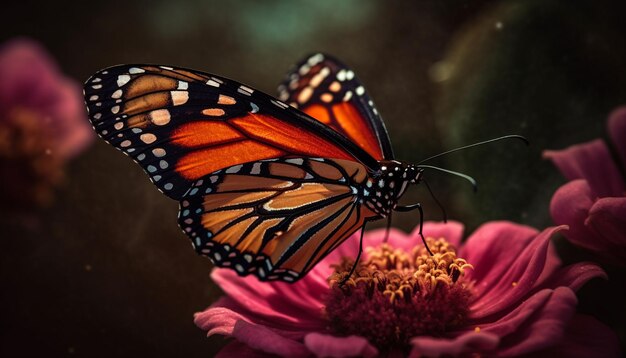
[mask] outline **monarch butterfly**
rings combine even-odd
[[[197,252],[210,258],[216,266],[233,268],[241,277],[253,273],[261,280],[281,280],[292,283],[304,276],[316,263],[369,221],[389,217],[393,211],[422,210],[419,204],[403,207],[397,204],[409,184],[420,184],[425,166],[396,162],[385,126],[372,101],[352,70],[330,56],[318,53],[308,57],[294,68],[279,87],[278,99],[239,83],[219,76],[188,69],[154,65],[119,65],[96,72],[85,84],[85,98],[90,120],[99,136],[138,163],[162,193],[180,202],[179,224]]]

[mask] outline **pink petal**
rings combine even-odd
[[[272,284],[261,282],[254,276],[240,277],[232,270],[226,269],[214,269],[211,276],[215,283],[219,285],[232,300],[238,304],[248,316],[260,321],[269,322],[279,329],[306,329],[315,330],[325,325],[320,313],[322,309],[321,294],[314,298],[306,287],[307,281],[299,281],[293,284],[284,283]],[[294,293],[301,289],[301,299],[294,299]]]
[[[597,240],[601,240],[605,242],[607,247],[612,247],[613,249],[611,254],[619,260],[626,259],[625,253],[626,243],[626,197],[620,197],[618,198],[603,198],[599,200],[593,205],[589,211],[589,216],[586,221],[585,224],[595,232]],[[620,248],[622,252],[614,252]]]
[[[501,328],[507,324],[502,321],[517,321],[520,323],[519,317],[523,319],[523,324],[520,325],[506,337],[502,341],[503,345],[499,348],[499,354],[503,356],[517,356],[534,352],[551,347],[557,342],[561,340],[572,316],[574,315],[577,302],[574,292],[568,288],[561,287],[551,292],[549,299],[540,309],[532,311],[522,310],[517,310],[516,315],[510,315],[497,322]],[[484,328],[489,331],[496,328],[493,326]],[[524,306],[533,298],[524,302]]]
[[[357,356],[362,357],[374,357],[378,355],[378,350],[369,343],[365,338],[356,336],[340,337],[318,333],[309,333],[304,339],[305,346],[318,357],[353,357]]]
[[[194,323],[200,328],[207,331],[207,336],[218,334],[228,336],[232,335],[233,328],[238,320],[247,320],[241,314],[229,308],[223,307],[221,305],[228,305],[228,297],[222,297],[211,307],[204,311],[194,314]]]
[[[565,336],[557,346],[549,350],[545,355],[547,357],[570,357],[574,358],[578,357],[582,358],[589,357],[622,357],[618,338],[615,333],[605,325],[590,316],[577,314],[568,322]]]
[[[310,355],[310,353],[303,344],[294,340],[288,339],[276,333],[264,326],[251,323],[244,321],[238,321],[235,325],[232,334],[232,336],[242,343],[247,344],[250,348],[284,357],[301,357]]]
[[[534,288],[545,269],[549,252],[550,237],[563,227],[547,228],[538,235],[520,251],[509,251],[510,258],[506,261],[484,255],[479,261],[470,261],[481,276],[467,276],[475,278],[478,291],[471,308],[471,314],[473,318],[480,319],[510,308],[526,296]],[[530,232],[529,228],[518,225],[511,225],[508,230],[519,231],[519,236],[525,241],[524,234]],[[513,241],[515,233],[501,232],[500,241]],[[494,259],[497,263],[489,272],[484,273],[482,265],[486,261],[489,266]],[[517,253],[511,256],[511,252]]]
[[[416,358],[426,356],[438,357],[441,356],[456,356],[472,352],[486,352],[493,351],[497,346],[500,340],[497,335],[487,332],[476,332],[470,331],[462,334],[454,338],[438,338],[427,336],[416,337],[411,340],[412,348],[409,357]]]
[[[556,224],[563,225],[568,225],[570,229],[562,233],[566,238],[576,245],[596,251],[603,249],[604,245],[600,242],[593,240],[594,233],[584,224],[594,200],[592,191],[586,180],[579,179],[570,182],[562,186],[556,191],[551,200],[550,207],[551,216]]]
[[[572,146],[564,150],[556,151],[544,151],[543,156],[552,160],[562,173],[568,180],[583,179],[587,180],[594,194],[599,197],[614,196],[623,196],[625,187],[623,179],[607,147],[603,141],[599,139],[590,142]]]
[[[589,280],[595,278],[609,279],[607,275],[597,264],[590,262],[579,262],[560,269],[546,282],[541,286],[548,288],[553,288],[563,286],[568,287],[574,291],[576,291]]]
[[[618,108],[611,113],[609,117],[608,124],[608,132],[613,144],[617,150],[617,153],[621,160],[622,166],[623,168],[626,167],[626,105]]]

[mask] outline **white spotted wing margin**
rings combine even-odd
[[[258,161],[230,167],[212,174],[195,183],[192,189],[183,198],[180,205],[179,224],[184,233],[191,238],[193,246],[199,254],[206,256],[217,266],[233,269],[242,277],[253,273],[262,281],[280,280],[293,283],[301,278],[318,262],[372,217],[372,213],[359,202],[359,188],[355,186],[364,177],[365,167],[356,162],[315,158],[289,158],[285,159]]]

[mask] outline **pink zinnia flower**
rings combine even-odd
[[[0,193],[3,204],[13,206],[28,206],[32,204],[44,204],[50,201],[53,187],[61,181],[63,164],[84,149],[95,138],[86,118],[80,85],[62,74],[48,54],[35,42],[23,38],[7,42],[0,47],[0,171],[3,184]]]
[[[221,356],[265,355],[342,357],[399,354],[434,356],[476,353],[491,355],[514,356],[540,351],[554,353],[605,356],[619,356],[617,339],[613,332],[592,317],[576,314],[576,290],[592,277],[606,277],[596,264],[582,262],[563,268],[550,243],[550,237],[562,228],[551,228],[540,232],[528,227],[506,222],[496,222],[483,225],[461,245],[463,227],[460,223],[425,223],[424,232],[434,253],[432,257],[427,254],[416,231],[409,235],[392,229],[387,244],[382,244],[384,229],[365,233],[363,259],[354,276],[343,287],[336,283],[348,273],[351,262],[344,257],[354,257],[358,249],[358,235],[354,235],[317,265],[304,278],[293,284],[280,282],[263,283],[252,277],[241,278],[232,270],[215,268],[211,277],[227,294],[203,312],[196,314],[195,323],[210,335],[219,334],[237,339],[220,352]]]
[[[603,140],[599,139],[589,142],[572,146],[561,151],[544,151],[544,157],[551,159],[569,182],[558,189],[552,198],[550,208],[553,219],[558,225],[565,224],[571,228],[562,234],[574,244],[589,250],[607,262],[624,266],[626,262],[626,179],[624,175],[626,160],[626,107],[620,107],[609,116],[608,131],[614,146],[614,157]]]

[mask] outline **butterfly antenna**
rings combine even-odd
[[[420,165],[417,167],[421,168],[425,168],[437,170],[443,172],[457,176],[458,176],[470,182],[473,187],[474,192],[478,191],[477,190],[477,184],[476,180],[472,177],[468,175],[458,172],[438,167],[427,165]]]
[[[472,144],[449,150],[427,158],[417,163],[417,165],[438,157],[442,156],[458,151],[494,142],[509,139],[517,139],[523,141],[527,145],[529,145],[529,141],[524,137],[520,135],[507,135],[501,137],[479,142]]]
[[[443,222],[446,223],[447,223],[447,214],[445,209],[438,199],[437,199],[432,190],[430,186],[424,178],[422,178],[422,180],[424,183],[431,196],[441,210],[443,215]]]

